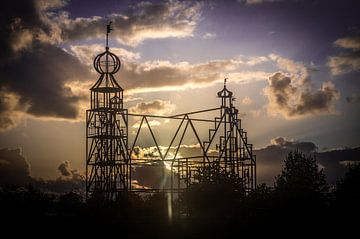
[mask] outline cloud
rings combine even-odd
[[[169,101],[157,100],[153,100],[155,101],[146,102],[142,102],[137,104],[129,109],[129,112],[136,114],[145,114],[164,115],[169,114],[173,112],[175,110],[176,106],[177,105],[173,104]]]
[[[140,185],[138,180],[133,180],[132,179],[131,184],[132,189],[150,189],[152,188],[142,185]]]
[[[157,162],[153,162],[151,166],[143,166],[135,167],[132,174],[134,178],[142,188],[142,186],[153,188],[160,188],[163,186],[170,188],[171,166],[171,162],[169,161],[165,162],[159,161]],[[133,158],[133,162],[136,162],[136,159],[146,160],[160,160],[159,153],[155,146],[147,147],[140,147],[138,146],[134,148],[132,156]],[[194,156],[198,156],[202,157],[202,151],[199,144],[192,144],[188,145],[185,144],[181,145],[177,155],[177,158]],[[168,154],[166,158],[169,160],[174,158],[174,155],[177,148],[173,146],[170,149]],[[163,155],[164,155],[168,147],[159,145],[159,147]],[[163,177],[163,168],[165,168],[165,177]],[[175,183],[177,177],[175,174]]]
[[[176,158],[198,156],[202,157],[203,153],[201,148],[199,144],[181,144]],[[156,147],[157,146],[144,147],[136,146],[134,149],[132,157],[139,159],[140,158],[149,158],[147,159],[155,158],[159,158],[159,153]],[[176,151],[177,150],[177,146],[174,146],[170,147],[169,152],[166,158],[169,159],[173,159]],[[163,156],[168,149],[168,146],[159,145],[160,150]]]
[[[258,5],[266,3],[272,3],[281,1],[283,0],[238,0],[239,3],[243,3],[247,5]]]
[[[30,166],[25,157],[21,153],[21,149],[13,149],[15,150],[5,148],[0,150],[0,185],[18,185],[20,186],[25,185],[29,182],[30,178]]]
[[[59,48],[59,44],[66,44],[65,40],[70,38],[83,40],[89,37],[101,36],[97,32],[103,37],[104,28],[109,18],[113,19],[116,30],[114,37],[128,44],[137,44],[147,38],[178,37],[184,37],[191,36],[201,13],[202,4],[191,2],[169,1],[158,3],[141,3],[129,8],[125,15],[113,14],[104,18],[100,17],[70,19],[67,13],[60,9],[66,5],[66,1],[21,1],[14,0],[1,8],[0,20],[3,26],[0,30],[0,46],[2,50],[0,57],[0,77],[2,81],[1,94],[6,100],[1,102],[0,113],[0,130],[4,131],[15,127],[21,123],[26,117],[31,116],[47,118],[77,119],[88,94],[87,90],[74,87],[79,85],[88,86],[92,84],[88,79],[95,79],[87,65],[92,61],[91,56],[102,47],[98,44],[88,45],[71,45],[67,50]],[[140,58],[140,54],[120,48],[111,48],[114,52],[127,61],[135,60]],[[89,35],[84,34],[88,31]]]
[[[353,71],[359,71],[360,69],[360,54],[357,52],[352,52],[354,53],[349,53],[343,54],[339,56],[335,56],[329,57],[328,63],[327,64],[330,68],[332,75],[339,75],[349,73]]]
[[[3,26],[0,30],[0,46],[3,52],[0,56],[0,64],[1,70],[0,75],[2,82],[1,94],[7,98],[7,102],[2,104],[0,115],[10,115],[6,121],[3,116],[0,128],[5,129],[9,129],[15,127],[20,120],[20,113],[32,115],[38,117],[54,117],[75,119],[78,114],[77,104],[81,100],[80,96],[73,94],[70,88],[66,87],[64,83],[77,79],[88,79],[89,75],[89,70],[84,66],[74,57],[68,54],[56,46],[43,41],[45,35],[49,35],[53,32],[43,20],[43,13],[39,7],[40,2],[30,1],[24,3],[21,1],[12,1],[2,7],[0,17]],[[49,8],[56,6],[55,2],[42,7]]]
[[[57,169],[58,169],[58,170],[61,174],[63,176],[67,176],[65,177],[72,175],[70,168],[70,163],[69,161],[65,161],[63,162],[59,165]]]
[[[268,113],[272,115],[280,114],[281,115],[288,119],[301,117],[310,115],[325,114],[332,114],[336,113],[335,108],[335,103],[339,98],[339,93],[332,82],[324,82],[321,88],[317,90],[310,89],[302,86],[296,86],[294,82],[297,79],[287,76],[280,71],[269,77],[269,85],[264,89],[264,93],[267,97],[269,101],[268,108]]]
[[[352,95],[346,97],[346,101],[349,103],[353,103],[357,102],[355,103],[360,103],[360,94],[358,93],[355,93],[351,94]]]
[[[270,61],[268,57],[261,56],[253,57],[247,57],[241,56],[237,58],[223,59],[216,59],[196,64],[192,64],[186,61],[175,63],[169,61],[157,60],[141,62],[137,62],[138,53],[128,51],[124,51],[118,55],[121,59],[123,53],[129,60],[123,61],[121,70],[116,74],[116,78],[119,83],[126,91],[129,94],[159,91],[175,91],[187,89],[202,88],[207,87],[217,82],[222,82],[225,74],[235,83],[245,83],[267,79],[271,73],[260,71],[254,71],[250,68],[263,62]],[[90,55],[94,55],[94,47],[84,45],[77,49],[69,50],[70,53],[77,57],[80,61],[86,63],[89,67],[92,62]],[[66,84],[73,90],[80,90],[82,95],[87,95],[89,86],[93,84],[95,80],[88,80],[80,84],[83,86],[79,87],[79,82],[70,82]]]
[[[153,163],[152,166],[142,166],[134,167],[132,173],[133,179],[137,181],[137,187],[140,187],[158,189],[162,188],[163,186],[166,188],[170,188],[170,182],[171,172],[168,170],[163,171],[164,166],[165,167],[163,162],[159,161],[160,162]]]
[[[151,128],[152,127],[161,125],[161,122],[157,120],[149,120],[148,122]],[[139,128],[140,126],[140,122],[137,122],[131,127],[135,128]],[[144,128],[142,127],[147,127],[149,126],[145,123],[147,122],[144,122],[141,127]]]
[[[279,137],[274,138],[271,140],[271,144],[274,145],[284,148],[290,149],[293,150],[299,150],[306,153],[312,153],[316,151],[317,150],[317,146],[314,143],[310,142],[302,142],[289,140],[283,137],[279,136]]]
[[[334,183],[344,176],[348,169],[348,164],[353,164],[359,162],[360,154],[360,146],[355,148],[348,148],[329,150],[325,152],[320,152],[316,153],[316,159],[318,163],[324,166],[324,171],[327,177],[328,182]]]
[[[19,30],[12,33],[11,36],[10,40],[11,42],[11,47],[14,52],[18,52],[25,49],[29,48],[32,44],[33,40],[33,34],[27,29],[19,29]],[[20,22],[19,18],[16,19]]]
[[[328,60],[327,64],[333,76],[349,73],[353,71],[360,71],[360,37],[358,36],[356,37],[349,37],[337,39],[334,43],[335,46],[342,48],[348,51],[345,51],[336,56],[330,56]]]
[[[335,103],[339,98],[340,94],[337,90],[332,82],[323,82],[320,89],[314,89],[311,80],[309,69],[301,63],[297,63],[289,59],[283,58],[278,56],[272,55],[272,59],[276,62],[279,68],[287,71],[286,73],[282,72],[277,72],[268,78],[268,86],[263,89],[264,94],[268,99],[269,103],[267,107],[268,113],[272,115],[276,115],[279,114],[288,119],[296,118],[313,115],[324,114],[332,114],[336,113],[335,107]]]
[[[84,176],[80,174],[78,170],[76,169],[72,169],[71,165],[69,161],[63,161],[57,168],[61,175],[61,176],[66,178],[69,179],[69,178],[75,180],[83,180]]]
[[[41,189],[45,191],[53,192],[62,193],[73,191],[84,191],[85,183],[84,176],[80,174],[78,170],[72,169],[68,161],[64,161],[58,168],[62,176],[54,180],[45,180],[41,178],[33,178],[31,175],[31,167],[28,161],[22,154],[20,149],[9,149],[5,148],[0,150],[0,186],[10,185],[25,186],[30,184],[37,188]]]
[[[66,87],[65,82],[89,77],[89,71],[75,58],[56,47],[49,45],[40,44],[33,47],[33,51],[23,53],[20,59],[5,65],[0,75],[4,79],[3,84],[9,91],[16,94],[20,97],[19,103],[28,105],[26,112],[35,116],[47,116],[65,118],[76,118],[78,114],[77,104],[81,100],[80,96],[73,94],[70,88]]]
[[[120,43],[132,46],[136,46],[146,39],[152,39],[167,38],[171,37],[176,38],[191,37],[200,19],[202,6],[202,3],[189,1],[163,1],[158,3],[146,2],[141,2],[128,8],[126,12],[122,13],[114,13],[105,17],[95,16],[88,18],[80,18],[70,19],[68,13],[62,12],[61,15],[53,17],[54,24],[57,23],[62,30],[62,38],[65,40],[77,40],[95,38],[103,38],[105,31],[104,26],[110,21],[112,21],[114,30],[112,36]]]
[[[244,83],[261,80],[266,80],[270,74],[266,72],[245,70],[239,68],[246,66],[246,62],[238,59],[227,59],[225,60],[214,60],[202,63],[194,64],[187,62],[172,63],[168,61],[149,61],[141,63],[133,62],[128,62],[124,65],[123,70],[117,73],[121,85],[126,89],[132,90],[134,92],[149,92],[154,91],[177,90],[188,88],[201,88],[209,86],[217,82],[222,81],[225,73],[230,78],[232,82],[239,83]]]
[[[177,105],[173,104],[169,101],[157,100],[153,100],[155,101],[146,102],[142,102],[138,103],[134,106],[129,108],[129,112],[135,114],[158,115],[167,115],[171,113],[175,110],[176,106]],[[149,120],[149,125],[152,126],[157,126],[161,125],[161,122],[157,120]],[[139,128],[140,126],[140,121],[139,121],[132,125],[133,128]],[[147,127],[147,124],[144,122],[142,126],[143,127]]]
[[[24,123],[24,113],[19,109],[23,108],[20,106],[19,101],[20,97],[0,87],[0,132],[8,130],[15,128],[23,123]],[[25,107],[24,104],[23,107]]]
[[[205,39],[212,39],[217,37],[217,34],[215,33],[211,33],[207,32],[202,36],[204,40]]]
[[[241,104],[248,105],[249,105],[253,103],[253,100],[252,99],[248,97],[244,97],[241,102],[243,103]]]
[[[282,137],[277,137],[271,140],[271,144],[263,148],[255,149],[254,152],[257,158],[257,170],[258,182],[264,182],[271,185],[274,181],[276,175],[280,173],[282,168],[283,162],[290,151],[298,150],[306,154],[309,154],[314,156],[317,162],[323,169],[329,183],[333,184],[343,176],[347,170],[347,168],[344,164],[344,160],[351,162],[357,162],[360,156],[360,147],[351,149],[349,148],[332,150],[325,152],[317,152],[317,146],[312,142],[293,141]]]
[[[250,66],[254,66],[262,63],[267,62],[271,59],[270,58],[265,56],[251,56],[253,57],[248,57],[250,58],[246,61],[246,65]]]
[[[250,110],[250,113],[253,118],[259,118],[261,114],[262,110],[261,109],[258,109],[254,110]]]
[[[338,46],[338,47],[350,49],[356,50],[360,49],[360,36],[355,36],[357,37],[348,37],[337,39],[334,43],[334,45]]]
[[[282,57],[278,55],[274,54],[270,54],[269,57],[276,64],[279,69],[287,73],[295,78],[298,85],[305,84],[310,80],[309,74],[311,69],[300,62],[296,62],[290,59]]]
[[[104,46],[100,44],[90,44],[86,45],[70,45],[69,49],[70,49],[69,53],[77,57],[82,64],[87,65],[92,67],[94,59],[98,54],[104,51]],[[128,62],[128,61],[132,61],[140,59],[140,53],[129,51],[125,49],[113,47],[109,50],[120,58],[120,60]]]

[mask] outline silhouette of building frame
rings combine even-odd
[[[99,194],[108,200],[114,200],[120,194],[124,192],[152,193],[157,192],[169,193],[174,199],[193,183],[197,182],[204,170],[211,168],[219,171],[226,172],[242,180],[245,191],[250,193],[256,186],[256,157],[253,153],[253,145],[248,143],[247,132],[242,129],[238,111],[233,104],[234,98],[232,92],[227,89],[225,79],[223,88],[217,95],[221,100],[221,107],[191,112],[170,116],[151,115],[130,113],[123,106],[123,90],[117,82],[114,75],[120,68],[121,63],[118,57],[109,51],[108,42],[108,34],[112,30],[109,23],[107,27],[105,52],[98,55],[94,60],[94,68],[100,75],[99,79],[91,89],[90,109],[86,112],[86,190],[87,199],[91,194]],[[160,184],[158,188],[134,187],[132,173],[136,167],[154,167],[160,167],[163,173],[163,178],[170,170],[170,184]],[[175,133],[171,138],[170,144],[162,151],[148,119],[161,119],[174,120],[178,122]],[[158,153],[156,157],[139,157],[134,155],[141,132],[144,128],[148,129]],[[185,136],[188,131],[193,132],[201,154],[183,157],[178,154]],[[129,148],[129,117],[139,118],[139,126],[134,137],[132,144]],[[213,125],[208,131],[208,136],[206,140],[201,138],[194,123],[209,123]],[[218,116],[212,119],[198,117],[198,115],[208,112],[217,112]],[[171,157],[168,156],[171,149],[173,153]]]

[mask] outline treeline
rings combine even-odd
[[[314,158],[299,152],[291,152],[286,158],[282,172],[275,178],[275,183],[273,187],[269,187],[264,184],[260,185],[250,194],[245,193],[242,181],[229,173],[210,168],[203,171],[198,183],[191,185],[176,202],[170,213],[168,196],[162,193],[143,196],[131,193],[122,195],[114,202],[107,201],[98,196],[85,201],[82,195],[72,192],[58,196],[43,192],[31,186],[25,187],[7,186],[0,189],[0,206],[2,226],[2,231],[11,231],[14,236],[18,234],[53,235],[61,236],[74,235],[91,236],[95,235],[102,236],[118,235],[122,237],[183,238],[222,237],[228,235],[239,237],[244,234],[260,232],[279,231],[287,229],[301,231],[326,230],[330,228],[344,228],[348,231],[355,228],[358,223],[358,216],[360,212],[360,165],[349,165],[349,170],[343,179],[333,186],[327,184],[323,171],[319,169]]]

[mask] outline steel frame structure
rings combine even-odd
[[[223,88],[217,95],[221,100],[221,107],[169,116],[165,116],[138,114],[129,113],[123,106],[123,90],[117,82],[114,75],[120,68],[120,61],[118,57],[109,51],[108,42],[108,33],[112,30],[108,24],[106,39],[106,50],[95,58],[94,67],[100,75],[99,79],[91,89],[90,109],[86,112],[86,189],[87,197],[91,194],[101,194],[105,199],[113,200],[122,192],[134,192],[147,193],[160,192],[169,193],[173,199],[193,183],[197,182],[204,169],[210,168],[229,173],[241,179],[247,193],[256,188],[256,157],[253,153],[253,145],[248,143],[247,132],[242,129],[238,111],[233,104],[233,93],[227,89],[225,79]],[[170,185],[161,185],[157,188],[140,188],[132,186],[133,178],[132,173],[136,167],[151,167],[153,166],[160,167],[165,178],[166,170],[170,170]],[[161,147],[149,121],[150,118],[176,120],[178,124],[175,133],[171,138],[169,145]],[[139,136],[143,128],[147,128],[154,143],[158,155],[154,157],[134,157],[134,151],[138,145]],[[201,154],[183,157],[179,155],[179,151],[184,141],[184,137],[189,131],[193,132]],[[140,123],[131,147],[129,147],[128,131],[129,117],[138,118]],[[213,124],[212,128],[208,129],[208,136],[206,140],[202,140],[194,122]],[[214,119],[202,118],[197,115],[210,112],[219,114]]]
[[[218,97],[221,98],[221,107],[180,114],[172,116],[165,116],[134,114],[128,113],[129,116],[141,118],[139,126],[129,154],[131,155],[130,163],[130,167],[140,167],[157,166],[162,165],[163,171],[167,170],[164,162],[171,164],[171,180],[170,187],[163,187],[154,189],[145,189],[131,188],[131,191],[142,192],[148,192],[161,191],[173,194],[178,194],[182,192],[193,183],[198,181],[197,177],[205,168],[211,168],[228,173],[241,179],[243,183],[245,191],[248,193],[256,187],[256,157],[253,153],[253,145],[248,143],[247,132],[242,129],[238,111],[233,104],[232,92],[226,89],[226,80],[222,91],[218,92]],[[179,121],[177,128],[166,150],[161,150],[160,146],[151,126],[149,118],[157,118],[177,120]],[[132,155],[142,129],[147,128],[155,145],[158,154],[158,158],[137,158]],[[201,150],[201,154],[188,157],[179,157],[178,154],[184,140],[184,136],[188,131],[192,131]],[[202,140],[199,135],[198,131],[193,122],[202,122],[213,123],[213,128],[208,130],[208,140]],[[217,111],[219,115],[212,120],[195,117],[199,114]],[[168,157],[170,150],[176,151],[172,155],[172,157]],[[176,145],[174,144],[176,137],[181,138]]]
[[[86,111],[86,195],[95,193],[100,194],[107,200],[114,200],[120,192],[126,191],[130,188],[129,165],[130,158],[128,154],[128,112],[123,106],[123,90],[117,82],[114,75],[120,68],[121,63],[118,57],[109,51],[108,42],[108,35],[112,29],[109,24],[107,28],[105,52],[98,55],[94,60],[94,68],[100,75],[99,79],[91,88],[90,109]]]

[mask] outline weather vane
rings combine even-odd
[[[110,49],[109,48],[108,45],[108,37],[109,33],[113,30],[111,27],[112,22],[111,20],[107,26],[106,39],[106,50]]]

